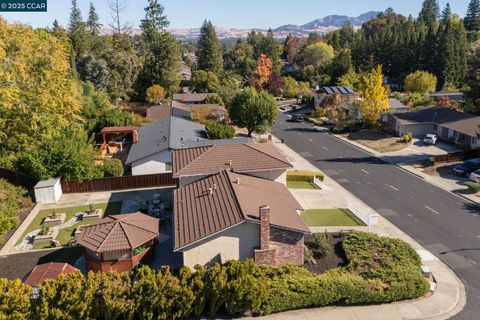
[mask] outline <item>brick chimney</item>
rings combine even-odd
[[[136,130],[132,132],[132,137],[133,143],[134,143],[138,142],[139,138],[138,133],[138,131]]]
[[[261,250],[265,250],[270,248],[270,208],[268,205],[264,205],[259,208],[260,228],[260,248]]]

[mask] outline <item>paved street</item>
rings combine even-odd
[[[459,197],[426,182],[422,179],[396,166],[384,162],[366,152],[340,140],[326,132],[320,132],[307,124],[286,122],[286,116],[281,114],[272,132],[277,138],[282,139],[291,148],[307,159],[348,190],[416,240],[452,268],[465,283],[467,291],[467,308],[454,319],[470,320],[477,319],[480,312],[480,245],[480,208]]]

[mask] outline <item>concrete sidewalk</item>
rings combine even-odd
[[[330,319],[353,320],[369,320],[424,319],[447,319],[461,311],[466,302],[466,293],[464,285],[456,275],[442,262],[402,231],[381,216],[378,224],[371,227],[371,231],[380,235],[402,239],[410,244],[419,254],[422,259],[422,264],[429,268],[436,280],[436,289],[430,297],[413,300],[380,305],[341,307],[329,307],[291,311],[263,317],[261,319]],[[324,196],[322,199],[340,204],[348,199],[352,199],[369,210],[373,210],[333,180],[326,176],[324,183],[330,189],[329,196]],[[292,162],[294,169],[303,170],[320,170],[287,146],[274,139],[276,147]],[[304,193],[298,200],[303,205],[311,203],[318,205],[317,199],[309,199],[313,194]],[[291,190],[295,197],[299,194],[299,190]]]

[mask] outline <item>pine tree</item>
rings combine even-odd
[[[424,0],[421,11],[419,14],[419,20],[423,22],[429,28],[431,28],[435,26],[435,22],[436,22],[439,15],[439,6],[437,0]]]
[[[480,0],[471,0],[468,6],[467,12],[464,21],[464,25],[466,30],[469,31],[480,31]]]
[[[441,16],[441,20],[444,25],[446,25],[450,19],[452,12],[451,13],[451,8],[449,3],[448,2],[442,12]]]
[[[71,10],[68,30],[70,39],[71,39],[73,49],[74,49],[77,60],[80,57],[89,50],[90,45],[88,37],[86,25],[83,20],[82,15],[77,3],[77,0],[71,0]]]
[[[93,36],[98,36],[100,31],[100,27],[103,25],[99,23],[99,18],[95,8],[92,2],[90,2],[89,12],[88,17],[86,24],[89,31]]]
[[[141,20],[141,28],[144,33],[147,33],[152,31],[162,31],[166,29],[170,24],[167,18],[163,13],[164,11],[164,7],[158,3],[158,0],[150,0],[149,5],[145,8],[146,14],[146,18]]]
[[[218,74],[223,70],[223,63],[222,48],[217,38],[215,30],[213,24],[209,21],[205,20],[202,26],[200,31],[200,35],[197,46],[197,61],[198,69],[202,70],[211,71]]]

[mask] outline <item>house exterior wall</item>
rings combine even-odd
[[[260,242],[259,229],[259,225],[254,223],[245,222],[238,225],[189,246],[183,249],[183,259],[184,265],[193,268],[196,264],[205,265],[210,265],[216,262],[231,260],[244,260],[253,257],[254,249],[258,247]]]
[[[400,137],[401,136],[402,136],[408,132],[412,133],[414,137],[422,137],[428,133],[432,133],[433,127],[434,126],[430,123],[426,123],[428,124],[411,124],[399,125],[398,132]]]
[[[172,152],[168,150],[163,151],[159,152],[139,160],[132,162],[132,175],[141,175],[162,173],[171,172],[171,166],[167,169],[167,163],[171,165],[172,162]]]
[[[155,252],[155,244],[141,253],[131,257],[119,260],[102,261],[95,258],[85,253],[85,259],[86,267],[87,271],[102,272],[107,272],[113,270],[120,272],[129,272],[140,262],[144,264],[151,262],[154,258]]]

